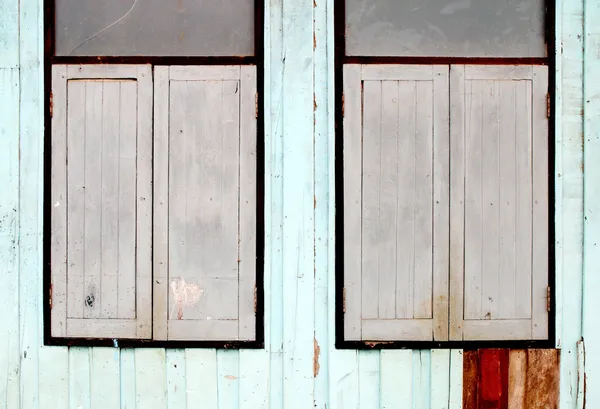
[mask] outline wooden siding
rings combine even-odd
[[[333,1],[266,2],[265,126],[266,194],[266,264],[265,287],[266,349],[253,351],[75,348],[43,346],[42,292],[43,170],[43,133],[42,9],[40,0],[0,0],[0,182],[0,300],[3,310],[0,326],[0,407],[29,409],[84,408],[192,408],[200,402],[206,407],[271,408],[374,408],[460,408],[462,399],[462,351],[351,351],[334,349],[334,313],[333,161]],[[561,347],[560,409],[583,408],[583,376],[578,376],[577,342],[581,340],[583,209],[583,143],[592,155],[595,139],[583,136],[583,43],[586,39],[586,89],[591,93],[598,85],[594,65],[599,61],[594,42],[600,19],[596,2],[587,2],[585,13],[582,0],[556,1],[556,96],[555,191],[557,344]],[[598,337],[595,286],[586,286],[586,340]],[[598,342],[587,348],[588,385],[597,374]],[[584,114],[589,133],[598,117],[597,100],[590,98]],[[594,240],[586,240],[586,274],[594,271],[593,255],[600,254]],[[598,161],[591,155],[586,165],[588,189],[593,189]],[[586,214],[598,214],[597,193],[587,191]],[[591,387],[587,392],[587,408],[598,407],[600,389]],[[596,220],[588,218],[585,235],[599,231]],[[284,224],[286,237],[295,240],[283,248]],[[237,374],[228,372],[237,365]]]

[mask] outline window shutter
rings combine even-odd
[[[51,240],[52,244],[51,263],[51,333],[57,337],[151,338],[151,263],[152,79],[150,66],[105,65],[85,66],[57,65],[52,67],[52,89],[53,95],[51,173]]]
[[[254,66],[219,66],[185,67],[155,67],[155,97],[154,204],[154,339],[163,340],[255,340],[254,294],[256,270],[256,119],[255,114],[256,70]]]
[[[345,65],[344,70],[344,234],[345,339],[372,341],[382,340],[441,341],[448,339],[449,190],[449,71],[447,66]]]
[[[547,66],[451,66],[451,156],[452,170],[451,193],[451,340],[503,340],[546,339],[548,335],[547,289],[548,281],[548,169]]]

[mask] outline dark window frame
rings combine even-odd
[[[556,330],[555,231],[554,221],[555,217],[555,185],[554,181],[555,167],[555,97],[556,77],[555,20],[556,0],[545,0],[545,25],[544,30],[547,53],[545,57],[430,57],[390,56],[347,56],[346,51],[346,37],[345,0],[334,0],[334,47],[335,141],[335,201],[336,205],[335,226],[335,343],[336,349],[467,349],[490,348],[555,348]],[[542,65],[548,67],[548,90],[550,97],[550,113],[548,121],[549,137],[548,162],[549,210],[548,225],[549,243],[548,254],[549,260],[548,283],[550,290],[550,310],[548,314],[548,338],[544,340],[476,341],[352,341],[344,339],[344,234],[343,115],[343,68],[345,64],[407,64],[450,65],[454,64],[473,65]]]
[[[44,140],[43,247],[43,328],[44,346],[100,346],[128,348],[213,348],[236,349],[263,349],[265,341],[264,310],[264,190],[265,180],[264,157],[264,22],[264,0],[254,0],[254,55],[241,57],[231,56],[55,56],[55,0],[44,0],[44,59],[43,63],[44,77]],[[252,341],[169,341],[126,339],[115,339],[103,337],[93,338],[74,338],[52,337],[51,332],[51,310],[50,306],[51,294],[51,163],[51,94],[52,90],[51,73],[53,64],[148,64],[153,66],[190,65],[255,65],[257,72],[258,112],[257,123],[257,188],[256,222],[257,224],[256,251],[256,339]]]

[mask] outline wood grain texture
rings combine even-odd
[[[362,66],[362,83],[358,74],[359,66],[346,66],[345,103],[347,111],[344,116],[345,192],[345,235],[346,301],[346,334],[350,339],[389,340],[444,340],[448,338],[448,288],[449,152],[448,70],[440,67],[423,66],[417,74],[415,67],[401,66],[376,67]],[[356,322],[359,308],[364,327],[359,333]],[[393,80],[382,80],[384,74]],[[360,274],[360,294],[357,283]]]
[[[52,204],[53,281],[56,285],[56,310],[52,312],[54,336],[83,337],[98,336],[97,330],[107,329],[106,337],[148,338],[150,334],[150,274],[151,246],[150,225],[152,216],[149,211],[151,180],[151,119],[152,87],[149,67],[105,67],[109,80],[102,77],[71,80],[67,73],[75,70],[80,77],[87,71],[82,67],[55,66],[53,77],[56,112],[53,119]],[[133,79],[128,78],[130,71],[136,74]]]
[[[453,198],[455,205],[464,207],[464,245],[459,235],[463,228],[455,224],[452,230],[453,261],[460,265],[452,268],[452,297],[460,298],[461,283],[464,279],[464,317],[460,317],[460,302],[453,301],[451,314],[453,339],[544,339],[548,336],[547,313],[542,305],[547,284],[547,211],[548,207],[546,162],[548,147],[547,118],[540,108],[547,89],[546,68],[530,67],[466,67],[452,67],[453,91],[465,96],[453,98],[451,118],[464,118],[464,124],[458,119],[453,135],[465,132],[463,145],[457,140],[453,150],[458,168],[458,190]],[[457,270],[463,263],[456,252],[463,250],[464,254],[463,278]],[[543,198],[534,198],[538,188]],[[463,213],[456,210],[455,215],[461,219]]]
[[[0,197],[0,303],[4,316],[0,321],[0,347],[4,352],[0,358],[0,403],[0,407],[18,407],[20,403],[20,323],[19,294],[19,191],[20,184],[19,170],[19,71],[11,69],[0,69],[0,139],[0,182],[3,188]]]

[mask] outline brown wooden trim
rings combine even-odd
[[[480,65],[548,65],[549,59],[545,57],[540,58],[536,57],[501,58],[491,57],[422,57],[400,56],[346,56],[342,59],[344,64],[423,64],[430,65],[435,64],[446,65],[457,64]]]

